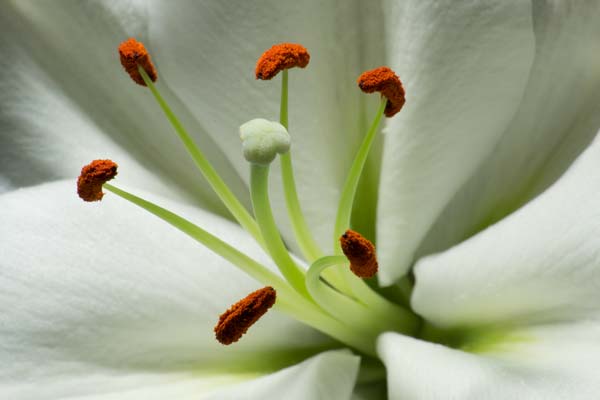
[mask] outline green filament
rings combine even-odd
[[[280,163],[282,176],[282,180],[287,210],[297,242],[305,258],[311,262],[322,256],[322,252],[318,245],[311,234],[300,205],[293,170],[291,154],[289,151],[280,155]],[[288,128],[288,70],[282,70],[282,81],[280,111],[280,122],[284,127]]]
[[[354,160],[343,188],[338,207],[334,231],[334,247],[339,255],[341,252],[337,243],[339,238],[350,226],[350,220],[354,199],[360,178],[370,150],[372,144],[376,135],[387,101],[386,97],[382,97],[379,108],[366,136],[361,144],[357,154]]]
[[[228,261],[235,265],[250,276],[262,284],[275,285],[279,288],[288,285],[285,281],[265,267],[208,232],[178,215],[155,204],[136,196],[110,184],[106,183],[102,186],[107,190],[136,205],[151,213],[183,232]]]
[[[242,227],[254,237],[261,246],[265,247],[260,231],[256,222],[250,214],[228,187],[201,151],[195,144],[193,140],[169,106],[143,68],[138,65],[138,69],[144,81],[154,96],[157,102],[170,122],[186,148],[196,165],[227,208]]]

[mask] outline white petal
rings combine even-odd
[[[389,121],[385,142],[378,213],[378,247],[381,258],[380,283],[390,284],[406,273],[412,262],[415,250],[443,208],[491,150],[516,112],[523,93],[533,59],[534,49],[530,2],[521,0],[464,2],[415,0],[388,3],[386,23],[391,66],[405,83],[408,101],[400,114]]]
[[[419,253],[426,254],[445,249],[506,216],[533,198],[556,180],[588,145],[600,127],[600,11],[600,2],[571,2],[550,1],[535,3],[533,16],[536,41],[536,56],[524,97],[517,114],[492,153],[454,199],[434,226]]]
[[[146,29],[145,7],[113,2],[77,2],[59,1],[50,3],[24,0],[0,3],[0,47],[2,54],[0,73],[0,128],[0,176],[14,188],[77,175],[82,165],[95,158],[109,157],[131,169],[131,177],[123,175],[123,181],[135,182],[137,186],[172,197],[182,197],[180,193],[201,202],[209,208],[223,213],[223,208],[190,160],[166,119],[148,91],[133,83],[120,65],[117,46],[130,35],[142,36]],[[239,194],[246,195],[244,184],[222,156],[219,149],[197,126],[184,108],[178,108],[186,124],[198,134],[197,138],[209,157]]]
[[[325,343],[323,337],[312,330],[274,311],[266,314],[236,346],[224,347],[216,342],[212,329],[220,314],[236,301],[261,286],[203,247],[151,215],[108,193],[100,204],[82,203],[76,196],[73,182],[60,182],[12,192],[0,197],[2,246],[0,252],[0,359],[9,361],[0,364],[0,398],[36,398],[42,386],[45,398],[94,394],[136,388],[144,384],[163,384],[170,381],[188,381],[192,388],[202,384],[203,377],[225,372],[233,376],[239,373],[263,372],[298,361]],[[180,213],[260,261],[267,262],[266,258],[248,236],[235,225],[200,210],[159,199],[159,203]]]
[[[600,202],[600,140],[596,139],[574,164],[568,172],[544,193],[508,217],[468,240],[440,254],[423,259],[415,267],[416,285],[412,300],[414,309],[433,323],[444,326],[470,325],[537,320],[567,320],[596,315],[600,309],[599,293],[600,283],[600,214],[597,209]]]
[[[108,393],[103,395],[78,397],[73,400],[152,400],[175,399],[182,400],[193,399],[212,400],[243,399],[252,400],[279,399],[285,392],[285,399],[343,400],[348,399],[352,391],[358,370],[359,358],[347,352],[341,351],[331,351],[317,355],[298,364],[274,373],[238,384],[233,381],[227,383],[227,375],[199,377],[199,379],[175,380],[162,384],[149,386],[122,392]],[[210,389],[210,385],[215,383],[229,387],[214,391]]]
[[[220,390],[212,395],[207,396],[207,400],[211,399],[218,400],[235,400],[242,399],[255,400],[283,398],[293,400],[345,400],[350,399],[355,383],[358,371],[360,358],[346,351],[330,351],[318,355],[296,366],[291,367],[265,377],[243,383],[227,390]]]
[[[535,342],[524,343],[520,349],[516,347],[508,353],[488,355],[477,355],[392,333],[383,334],[378,343],[378,351],[388,370],[388,388],[390,399],[433,400],[441,399],[450,400],[552,400],[575,399],[587,400],[595,398],[600,388],[597,377],[600,370],[600,347],[597,342],[598,324],[575,327],[538,328],[529,332],[535,335]]]
[[[277,120],[279,115],[280,76],[266,82],[254,79],[254,66],[262,53],[276,43],[285,42],[301,43],[308,48],[312,60],[306,69],[290,69],[290,134],[299,195],[310,227],[321,242],[329,247],[339,194],[358,143],[364,132],[360,127],[362,94],[354,82],[364,67],[361,58],[361,35],[364,23],[377,16],[375,11],[362,13],[357,2],[312,0],[299,2],[295,1],[269,0],[259,4],[243,2],[200,2],[190,0],[178,2],[177,6],[159,1],[154,1],[148,11],[150,17],[149,34],[160,72],[169,86],[190,107],[192,112],[222,148],[241,176],[248,178],[248,166],[242,155],[241,143],[237,134],[238,126],[245,121],[258,117]],[[273,169],[273,201],[276,215],[283,226],[288,224],[276,162]],[[380,63],[382,58],[380,54],[370,62]],[[378,42],[369,51],[381,47]]]

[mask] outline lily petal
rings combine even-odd
[[[599,294],[600,282],[600,271],[598,267],[600,243],[600,215],[598,208],[600,196],[600,140],[598,137],[561,178],[541,195],[511,215],[466,241],[440,254],[424,258],[415,266],[416,282],[412,303],[415,310],[434,324],[441,326],[475,326],[505,323],[528,323],[541,320],[570,320],[595,316],[600,310]]]
[[[551,1],[534,3],[533,14],[536,43],[536,55],[523,100],[515,117],[490,155],[455,197],[433,227],[418,253],[429,254],[448,248],[503,218],[533,198],[558,179],[583,150],[589,145],[600,126],[600,26],[600,3],[593,1],[572,2]]]
[[[286,399],[297,400],[313,399],[318,400],[345,400],[350,399],[358,373],[360,358],[347,351],[329,351],[313,357],[296,366],[290,367],[266,377],[243,383],[232,388],[219,391],[207,397],[207,399],[222,400],[236,400],[240,399],[259,400],[271,398],[280,398],[284,396]]]
[[[377,242],[381,260],[380,283],[388,285],[405,274],[413,260],[415,250],[444,207],[492,149],[514,115],[522,98],[533,60],[534,44],[530,2],[518,0],[504,1],[487,0],[475,2],[429,1],[387,2],[386,23],[391,66],[405,82],[407,102],[401,113],[387,124],[381,178]]]
[[[500,354],[486,355],[473,354],[393,333],[387,333],[381,336],[378,342],[378,351],[388,370],[388,391],[391,400],[402,399],[427,400],[445,399],[452,400],[553,400],[572,399],[583,400],[595,398],[600,388],[597,378],[600,368],[600,347],[597,342],[600,326],[596,323],[577,326],[558,326],[538,328],[529,332],[535,335],[536,341],[527,343]]]
[[[297,362],[330,344],[329,339],[275,311],[267,313],[236,346],[224,347],[216,342],[212,329],[220,314],[236,301],[257,288],[258,284],[206,249],[151,215],[108,193],[100,205],[84,203],[76,199],[74,181],[52,183],[0,195],[0,207],[2,211],[0,277],[0,359],[5,360],[0,367],[0,398],[39,398],[39,390],[43,386],[45,399],[90,395],[137,388],[147,384],[162,385],[174,380],[195,388],[205,382],[214,385],[234,379],[247,379]],[[158,202],[188,217],[266,265],[269,260],[239,227],[220,218],[197,209],[160,199]],[[226,375],[223,379],[211,379],[219,374]]]
[[[315,356],[300,363],[269,375],[237,384],[233,381],[228,384],[226,389],[209,390],[211,385],[226,383],[228,377],[225,375],[196,378],[189,377],[178,381],[174,380],[163,384],[149,386],[122,392],[93,396],[78,397],[73,400],[134,400],[138,399],[149,400],[161,400],[167,398],[174,398],[184,400],[222,400],[233,399],[260,400],[274,398],[279,398],[285,394],[285,399],[298,400],[312,399],[317,400],[344,400],[349,399],[355,382],[359,364],[359,358],[345,351],[329,351]]]
[[[0,7],[0,50],[2,54],[0,73],[0,129],[0,176],[15,188],[78,175],[81,166],[94,158],[110,157],[137,170],[136,185],[169,197],[202,203],[206,208],[225,214],[224,208],[196,169],[148,91],[133,83],[121,67],[117,51],[118,44],[129,36],[142,36],[146,29],[145,5],[138,3],[108,2],[82,2],[61,1],[50,3],[25,0],[1,2]],[[222,155],[217,145],[197,127],[183,108],[182,114],[185,124],[192,129],[207,155],[239,196],[248,198],[244,184]]]
[[[280,76],[268,81],[257,81],[254,77],[254,65],[262,53],[274,44],[283,41],[303,44],[310,51],[311,59],[307,69],[290,69],[290,133],[292,137],[292,151],[299,195],[308,223],[320,243],[330,244],[340,190],[363,132],[361,128],[361,93],[354,82],[363,68],[361,37],[370,20],[377,16],[378,3],[371,4],[372,10],[365,10],[358,2],[336,1],[294,1],[268,0],[259,4],[240,2],[233,8],[230,2],[200,2],[189,0],[171,4],[155,0],[148,10],[150,43],[156,51],[158,68],[167,83],[182,100],[223,150],[242,178],[248,178],[248,166],[242,155],[241,145],[237,132],[239,125],[245,121],[259,117],[275,120],[279,117]],[[272,195],[275,213],[290,238],[285,205],[280,187],[279,167],[274,167]],[[382,47],[375,40],[373,46],[367,45],[372,62],[382,61],[382,53],[372,54]]]

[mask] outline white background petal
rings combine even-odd
[[[230,382],[225,389],[210,390],[210,385],[222,385],[228,381],[226,375],[216,376],[205,376],[198,379],[176,380],[161,385],[157,385],[116,393],[109,393],[105,395],[78,397],[73,400],[161,400],[166,399],[189,400],[240,400],[273,400],[283,398],[293,400],[345,400],[350,397],[358,369],[359,358],[347,352],[337,351],[332,351],[319,354],[298,364],[265,376],[239,384],[234,381]]]
[[[523,100],[515,117],[489,157],[485,159],[469,181],[454,198],[443,214],[432,228],[419,253],[426,254],[445,249],[504,217],[523,205],[556,180],[590,142],[600,127],[600,20],[600,3],[596,1],[547,1],[533,3],[533,18],[536,47],[536,55]]]
[[[422,259],[415,267],[416,285],[412,300],[413,308],[431,322],[441,326],[473,325],[535,319],[568,320],[583,316],[598,315],[600,301],[600,211],[600,140],[596,139],[574,164],[568,172],[544,193],[508,217],[468,240],[443,253]]]
[[[331,351],[320,354],[297,365],[268,376],[251,381],[246,382],[229,389],[220,390],[212,395],[207,396],[206,400],[236,400],[241,399],[256,400],[269,399],[304,400],[308,399],[315,400],[345,400],[350,399],[358,371],[360,358],[348,352],[339,351],[335,352]]]
[[[386,20],[387,48],[391,66],[405,83],[407,102],[402,112],[388,122],[378,211],[378,246],[381,260],[380,283],[390,284],[405,273],[412,262],[415,250],[443,208],[478,165],[490,152],[507,125],[513,117],[523,94],[533,59],[534,47],[530,2],[521,0],[464,2],[415,0],[387,3]]]
[[[378,340],[378,351],[388,370],[388,387],[390,400],[442,400],[562,400],[566,399],[587,400],[595,398],[600,388],[597,378],[600,368],[600,347],[597,342],[599,326],[590,324],[576,327],[562,327],[540,328],[528,332],[536,335],[535,343],[525,343],[521,349],[515,348],[509,352],[497,355],[476,355],[392,333],[385,334]]]
[[[74,181],[48,184],[12,192],[1,197],[0,254],[0,359],[5,360],[0,367],[0,398],[35,398],[42,386],[47,399],[131,389],[144,384],[163,384],[169,381],[188,381],[194,386],[193,377],[205,374],[263,372],[297,361],[328,341],[314,331],[274,311],[263,317],[237,345],[225,348],[216,342],[212,329],[220,314],[236,301],[261,286],[206,249],[155,217],[110,194],[100,203],[84,203],[76,197]],[[264,262],[266,258],[248,236],[233,224],[199,210],[160,199],[160,203],[181,213],[248,254]]]
[[[137,171],[133,177],[137,186],[171,197],[193,200],[212,210],[224,213],[223,208],[190,160],[171,127],[148,91],[133,83],[120,65],[117,46],[131,34],[144,41],[147,22],[144,3],[93,1],[81,2],[73,1],[41,2],[24,0],[1,2],[0,7],[0,104],[0,174],[14,188],[77,175],[82,165],[95,158],[110,157]],[[219,148],[201,129],[185,109],[178,107],[178,112],[189,129],[194,131],[206,154],[237,193],[247,200],[247,192],[242,181],[223,156]]]

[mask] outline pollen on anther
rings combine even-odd
[[[281,43],[273,46],[268,50],[258,59],[255,70],[256,79],[266,80],[270,80],[282,70],[297,67],[303,68],[307,66],[310,60],[310,56],[306,48],[302,45],[290,43]]]
[[[87,202],[100,201],[104,194],[102,191],[102,185],[113,178],[117,175],[117,164],[110,160],[95,160],[83,167],[77,182],[77,191],[80,198]]]
[[[272,287],[268,286],[251,293],[243,299],[234,304],[225,312],[221,315],[218,322],[214,328],[215,335],[217,340],[224,345],[228,345],[238,341],[254,323],[258,321],[274,304],[276,300],[276,292]]]
[[[121,43],[118,48],[121,64],[133,80],[139,85],[146,86],[146,85],[138,69],[138,65],[144,69],[152,81],[154,83],[157,79],[157,73],[155,68],[146,49],[142,43],[133,38],[129,38],[129,39]]]
[[[378,264],[374,245],[367,239],[357,232],[352,230],[347,230],[340,238],[341,249],[350,262],[350,268],[353,273],[359,277],[364,278],[369,278],[375,275],[378,269]]]
[[[361,90],[366,93],[380,92],[387,100],[384,113],[387,117],[391,117],[401,110],[405,102],[405,92],[402,84],[399,78],[390,68],[383,66],[362,73],[357,81]]]

